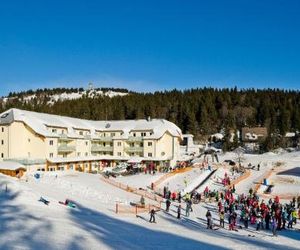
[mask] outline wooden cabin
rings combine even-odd
[[[17,162],[3,161],[1,162],[0,163],[0,173],[2,173],[2,174],[14,177],[18,177],[19,178],[23,176],[24,172],[26,172],[26,167],[23,165]]]

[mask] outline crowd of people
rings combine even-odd
[[[228,218],[229,230],[236,230],[238,217],[240,224],[239,228],[242,228],[242,224],[246,230],[249,226],[249,223],[255,227],[257,231],[262,230],[272,230],[273,235],[277,235],[277,231],[289,228],[293,228],[293,225],[297,223],[297,218],[300,218],[300,196],[285,204],[281,203],[278,196],[273,199],[270,198],[269,201],[261,200],[257,194],[251,188],[248,194],[234,195],[234,192],[230,187],[225,193],[224,199],[220,199],[218,202],[218,208],[220,220],[220,226],[224,228],[224,219],[226,214]]]
[[[225,222],[228,222],[228,230],[248,229],[251,224],[256,231],[265,230],[272,230],[273,235],[277,236],[278,231],[292,228],[297,223],[297,219],[300,218],[300,196],[293,198],[290,202],[286,203],[280,202],[279,197],[267,200],[260,199],[256,192],[254,192],[251,188],[247,194],[236,194],[235,186],[231,185],[231,181],[228,175],[226,173],[221,182],[224,186],[224,191],[213,191],[206,187],[203,193],[192,192],[186,194],[182,197],[181,193],[171,192],[168,187],[164,187],[163,192],[163,196],[166,200],[166,211],[168,213],[172,202],[177,202],[177,218],[180,219],[182,214],[182,202],[185,202],[185,216],[189,217],[191,212],[193,211],[192,207],[194,203],[197,203],[203,200],[207,202],[216,202],[219,218],[219,223],[218,227],[223,228],[225,227]],[[214,225],[212,211],[208,210],[206,214],[207,224],[207,229],[213,229]]]

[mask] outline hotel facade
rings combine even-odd
[[[147,165],[151,163],[159,167],[171,167],[175,165],[180,156],[180,143],[182,139],[182,135],[181,131],[175,124],[163,119],[133,120],[111,121],[93,121],[34,112],[16,109],[11,109],[0,114],[0,161],[14,161],[22,164],[26,166],[28,170],[41,170],[45,171],[64,170],[71,169],[84,172],[99,171],[108,166],[115,166],[121,162],[136,163]]]

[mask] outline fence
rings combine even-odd
[[[231,186],[236,185],[247,178],[251,175],[251,172],[248,170],[246,170],[245,173],[240,176],[232,181],[231,184]]]
[[[109,178],[103,178],[105,177],[101,178],[103,181],[112,185],[128,192],[130,192],[139,195],[144,196],[144,197],[154,201],[161,202],[163,201],[163,198],[160,196],[149,192],[149,191],[141,189],[139,189],[132,187],[129,186],[113,180]]]
[[[116,202],[115,212],[118,214],[134,214],[136,215],[140,213],[144,213],[149,212],[153,209],[158,212],[161,208],[161,203],[160,201],[157,205],[153,204],[148,204],[144,206],[138,205],[126,205],[122,203],[118,202]]]
[[[153,189],[157,194],[162,195],[162,189],[157,187],[167,179],[175,175],[175,174],[182,173],[189,171],[193,169],[192,167],[185,167],[187,168],[177,169],[171,172],[166,174],[161,177],[156,181],[153,184]]]

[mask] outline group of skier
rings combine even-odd
[[[220,222],[220,227],[224,227],[224,223],[225,215],[229,216],[228,217],[229,230],[236,230],[238,214],[240,217],[240,224],[239,228],[242,228],[242,224],[246,229],[249,227],[249,223],[255,226],[257,231],[264,229],[268,230],[272,229],[273,235],[277,235],[277,231],[293,227],[293,224],[297,224],[297,218],[300,218],[300,197],[294,198],[290,203],[286,204],[280,203],[279,198],[275,196],[275,199],[269,199],[267,203],[263,200],[260,200],[256,193],[251,188],[248,195],[242,194],[235,197],[232,189],[228,189],[225,193],[224,199],[220,198],[218,202],[218,207]]]

